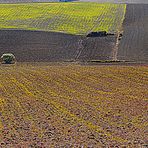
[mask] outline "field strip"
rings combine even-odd
[[[146,67],[124,67],[111,66],[107,67],[79,66],[38,66],[6,67],[2,66],[0,69],[0,92],[2,92],[0,96],[0,108],[2,107],[0,130],[0,134],[3,135],[1,140],[5,140],[6,136],[11,142],[15,139],[22,140],[30,140],[37,139],[39,141],[47,138],[49,141],[56,136],[59,132],[63,133],[65,138],[68,128],[73,129],[77,133],[85,134],[89,137],[94,139],[97,143],[101,145],[105,142],[111,143],[112,142],[126,144],[130,142],[138,136],[140,135],[135,133],[139,131],[142,139],[147,125],[146,120],[146,102],[147,90],[146,92],[147,84],[147,71]],[[81,130],[86,132],[80,133]],[[141,79],[137,78],[141,76]],[[133,132],[136,134],[131,134]],[[12,135],[13,140],[11,138]]]
[[[137,62],[137,61],[146,62],[147,62],[148,56],[147,50],[148,45],[147,41],[148,35],[147,37],[148,31],[148,4],[127,4],[126,9],[125,19],[124,19],[122,27],[124,32],[123,33],[123,37],[120,42],[118,52],[118,59],[121,60]]]
[[[95,31],[104,30],[108,32],[117,32],[120,28],[121,25],[124,17],[126,8],[126,4],[110,4],[88,3],[74,2],[71,2],[67,3],[41,3],[13,4],[0,4],[0,29],[16,29],[39,30],[48,31],[63,32],[73,34],[87,34],[88,32]]]
[[[42,97],[42,98],[39,99],[43,99],[45,102],[45,100],[51,103],[55,106],[57,111],[61,114],[61,112],[64,116],[68,116],[67,115],[72,119],[77,121],[78,122],[82,123],[91,129],[95,130],[96,132],[100,132],[104,134],[102,135],[108,135],[106,136],[112,139],[110,140],[120,141],[118,142],[123,142],[124,140],[120,138],[116,137],[116,138],[111,135],[109,135],[111,134],[103,130],[97,126],[93,125],[91,122],[83,120],[82,118],[79,118],[75,115],[71,113],[67,110],[65,109],[67,108],[62,107],[60,103],[59,105],[57,102],[46,99]],[[19,82],[15,79],[13,77],[12,81],[15,82],[15,86],[16,85],[22,89],[22,91],[24,91],[26,95],[29,95],[27,96],[32,97],[37,99],[38,97],[31,92],[25,85],[26,84],[23,84]],[[49,95],[50,93],[52,97],[56,97],[65,98],[66,100],[71,98],[61,95],[57,94],[57,92],[50,89],[48,91]],[[17,103],[20,109],[22,109],[22,108],[17,100],[16,104]],[[26,110],[25,112],[27,112]],[[41,77],[41,74],[40,75]],[[45,80],[45,77],[44,78]],[[71,123],[71,120],[70,121]]]

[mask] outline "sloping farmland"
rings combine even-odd
[[[128,4],[127,7],[124,23],[123,21],[123,31],[124,29],[123,37],[120,43],[118,53],[118,59],[120,59],[130,61],[148,61],[148,4]]]
[[[0,0],[0,3],[27,3],[40,2],[59,2],[59,0]]]
[[[131,3],[144,4],[148,4],[148,1],[146,0],[74,0],[75,1],[89,2],[93,2],[106,3],[106,2],[109,3]],[[19,3],[34,2],[58,2],[61,0],[0,0],[0,3]],[[69,0],[71,1],[73,1],[71,0]]]
[[[50,62],[71,61],[75,61],[100,60],[110,60],[112,59],[113,51],[114,46],[115,48],[116,37],[113,36],[100,38],[87,38],[83,36],[66,34],[60,33],[50,32],[34,31],[12,30],[1,30],[0,33],[0,55],[1,55],[8,52],[12,53],[15,55],[18,62]]]
[[[148,4],[148,0],[81,0],[79,1],[86,2],[93,2],[106,3],[106,2],[109,3],[122,3],[131,4],[129,3],[138,4]]]
[[[94,31],[104,30],[108,32],[117,32],[120,28],[124,18],[126,8],[126,4],[105,4],[93,3],[73,2],[63,3],[65,2],[61,3],[38,3],[16,4],[0,4],[0,29],[15,29],[36,30],[51,31],[68,33],[71,34],[81,34],[85,35],[89,32]]]
[[[0,3],[30,3],[43,2],[48,2],[46,3],[51,2],[60,2],[63,0],[0,0]],[[65,0],[67,2],[76,1],[78,0]],[[64,3],[64,0],[63,1]]]
[[[74,65],[66,66],[55,66],[23,64],[24,65],[10,66],[1,65],[0,68],[0,148],[13,147],[76,147],[91,147],[95,148],[110,147],[133,147],[137,148],[146,146],[147,114],[147,98],[148,94],[147,90],[148,80],[148,70],[147,66],[78,66]]]
[[[36,4],[30,3],[32,4],[1,4],[0,15],[1,18],[0,23],[0,28],[2,29],[0,32],[0,54],[7,52],[11,52],[16,55],[17,61],[24,62],[34,62],[63,61],[71,61],[104,60],[112,60],[113,54],[113,49],[115,48],[116,40],[116,36],[110,36],[99,38],[87,38],[85,37],[88,32],[94,31],[105,30],[109,32],[117,32],[121,27],[125,13],[126,5],[114,4],[82,3],[75,2],[73,3],[48,3],[42,4],[40,3]],[[45,30],[43,31],[26,31],[23,29],[30,30]],[[63,33],[57,33],[59,32],[65,32]]]

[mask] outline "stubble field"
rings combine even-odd
[[[148,95],[147,91],[148,81],[148,70],[147,66],[93,66],[63,65],[60,66],[56,65],[52,66],[46,65],[33,65],[21,64],[16,66],[7,66],[1,65],[0,68],[0,122],[0,147],[17,147],[21,146],[28,147],[91,147],[95,148],[102,147],[135,147],[137,148],[146,145],[147,139],[146,135],[147,117],[147,99]]]

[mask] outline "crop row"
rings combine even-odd
[[[95,67],[65,66],[61,67],[45,66],[42,67],[38,66],[21,66],[16,68],[10,67],[6,67],[0,68],[0,102],[1,114],[0,133],[2,137],[0,143],[5,146],[18,146],[19,142],[30,141],[30,145],[34,143],[38,145],[42,142],[46,145],[52,144],[55,146],[57,142],[60,146],[60,141],[66,144],[66,142],[79,145],[84,144],[87,146],[91,143],[98,146],[109,145],[113,143],[119,145],[125,145],[129,143],[134,144],[134,140],[140,137],[140,141],[144,143],[145,141],[144,131],[146,130],[146,106],[145,108],[147,89],[147,71],[146,67],[117,67],[115,66],[106,68],[100,67],[101,68]],[[82,138],[82,142],[78,140]]]
[[[8,28],[27,29],[34,30],[44,30],[49,31],[64,32],[74,34],[85,34],[91,31],[95,31],[104,30],[111,32],[115,32],[118,30],[122,23],[124,17],[126,6],[125,4],[109,4],[87,3],[75,2],[72,2],[68,3],[48,3],[14,4],[4,4],[0,5],[0,27],[1,29]]]

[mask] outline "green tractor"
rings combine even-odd
[[[14,64],[16,61],[15,56],[11,53],[6,53],[2,55],[1,58],[1,63],[4,64]]]

